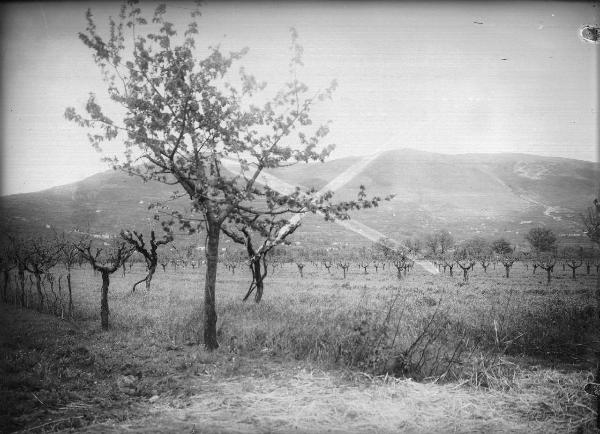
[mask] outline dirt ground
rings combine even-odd
[[[196,346],[172,346],[152,341],[131,341],[114,331],[87,330],[57,318],[0,304],[0,346],[1,350],[0,427],[1,432],[39,432],[50,431],[100,433],[110,432],[265,433],[342,433],[521,432],[592,432],[593,402],[582,395],[581,388],[588,379],[588,373],[535,370],[524,372],[518,388],[501,391],[470,387],[463,384],[421,384],[408,379],[377,377],[336,369],[325,371],[301,362],[276,359],[266,354],[240,356],[224,348],[210,355]],[[556,399],[550,399],[550,394],[563,393],[564,406],[583,407],[581,421],[563,417],[565,408],[551,408]],[[546,378],[550,387],[539,386],[541,377]]]

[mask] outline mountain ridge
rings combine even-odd
[[[397,149],[380,151],[380,154],[403,152],[428,155],[437,155],[445,157],[514,157],[518,157],[527,158],[532,157],[536,159],[540,159],[570,161],[594,165],[600,167],[600,162],[596,162],[587,160],[556,156],[548,156],[526,153],[504,152],[493,153],[483,152],[476,152],[449,154],[438,152],[420,150],[412,148],[401,148]],[[67,189],[71,188],[79,183],[103,174],[115,173],[115,170],[107,169],[107,170],[95,173],[76,181],[29,192],[4,194],[0,195],[0,198],[26,194],[39,193],[50,190],[63,188]],[[354,160],[367,157],[372,154],[366,155],[351,155],[328,160],[325,163],[344,160]],[[312,162],[305,164],[299,163],[291,167],[297,167],[302,165],[307,166],[324,164],[319,162]]]
[[[353,179],[336,192],[335,198],[342,200],[354,198],[360,185],[366,186],[369,195],[396,194],[395,198],[375,209],[352,213],[352,217],[392,237],[405,238],[411,234],[422,235],[440,228],[450,228],[459,238],[471,235],[503,236],[520,241],[524,233],[531,227],[538,225],[551,227],[563,235],[581,233],[580,213],[593,202],[600,177],[600,164],[583,160],[514,153],[485,153],[443,154],[407,148],[381,152]],[[87,228],[94,232],[113,233],[122,228],[148,225],[152,220],[152,212],[147,209],[149,203],[166,200],[173,191],[181,189],[152,181],[145,183],[122,172],[104,171],[74,183],[53,187],[36,192],[0,196],[1,226],[4,232],[22,232],[33,228],[67,230]],[[298,186],[321,188],[334,178],[363,157],[351,156],[319,163],[299,164],[287,168],[268,171],[284,181]],[[351,242],[361,242],[355,236],[314,216],[308,216],[294,237],[304,243],[329,242],[335,238]],[[185,206],[188,201],[180,200],[177,206]]]

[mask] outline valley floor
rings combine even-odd
[[[0,304],[0,352],[1,356],[0,431],[44,432],[176,432],[199,433],[293,432],[320,433],[406,432],[411,433],[452,432],[544,432],[593,432],[593,401],[581,391],[591,373],[574,370],[564,371],[531,366],[517,370],[515,386],[505,390],[493,390],[456,383],[444,384],[418,383],[408,379],[376,377],[340,369],[322,370],[305,363],[275,358],[265,354],[239,356],[223,348],[209,355],[194,345],[171,346],[125,338],[114,331],[101,333],[47,315]]]

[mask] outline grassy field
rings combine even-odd
[[[35,428],[34,431],[69,429],[93,432],[119,431],[156,432],[409,432],[593,432],[595,402],[582,390],[595,365],[590,348],[597,337],[594,325],[596,276],[580,273],[575,281],[558,265],[550,287],[545,285],[545,273],[535,274],[517,262],[506,280],[503,267],[475,270],[467,284],[460,274],[432,276],[417,268],[399,281],[392,269],[364,272],[355,266],[344,280],[340,270],[328,271],[307,264],[302,279],[293,263],[276,269],[267,279],[263,303],[240,302],[249,284],[249,272],[240,266],[234,274],[221,267],[217,288],[218,330],[221,349],[210,354],[201,349],[203,269],[159,270],[148,294],[142,288],[131,294],[131,285],[143,276],[143,266],[137,265],[124,276],[114,274],[109,292],[111,330],[100,332],[99,307],[100,278],[86,268],[73,272],[75,316],[72,322],[6,305],[2,307],[2,397],[3,431]]]

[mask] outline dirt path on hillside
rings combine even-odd
[[[268,357],[241,357],[223,352],[208,362],[198,362],[191,372],[150,375],[160,369],[159,354],[149,358],[144,377],[149,389],[159,389],[149,395],[127,395],[118,392],[115,383],[124,374],[115,371],[126,355],[118,352],[124,341],[113,342],[115,335],[85,331],[53,317],[3,306],[0,310],[1,344],[3,355],[3,409],[13,404],[12,397],[19,393],[22,406],[19,415],[10,417],[27,425],[23,432],[51,431],[96,433],[119,432],[154,433],[323,433],[428,433],[471,432],[500,433],[513,432],[532,433],[572,432],[583,424],[589,427],[594,416],[588,402],[582,400],[581,385],[586,383],[586,374],[540,371],[524,373],[515,386],[505,391],[478,389],[462,384],[424,384],[392,378],[375,378],[347,371],[323,371],[298,362],[272,360]],[[65,360],[66,346],[81,348],[85,344],[88,351],[70,352],[69,369],[80,369],[80,373],[68,371],[70,380],[58,376],[53,384],[46,378],[34,384],[18,366],[10,365],[11,359],[23,365],[23,354],[41,352],[33,367],[44,364],[51,378],[52,369],[50,353],[60,351],[60,364]],[[7,386],[6,378],[17,375],[24,377],[20,383]],[[192,393],[180,394],[172,392],[183,385]],[[106,354],[115,353],[116,366],[110,364]],[[158,384],[170,380],[169,387],[160,389]],[[63,392],[53,403],[51,393]],[[64,366],[55,371],[64,375]]]

